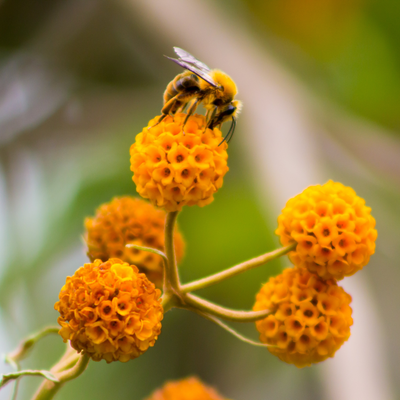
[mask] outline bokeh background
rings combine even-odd
[[[167,380],[196,375],[234,400],[289,399],[355,400],[388,400],[400,398],[399,256],[400,252],[400,3],[395,0],[219,0],[85,0],[0,0],[0,353],[9,352],[27,334],[56,322],[57,313],[52,307],[66,278],[87,260],[81,238],[84,216],[93,215],[97,206],[117,195],[136,194],[129,167],[129,147],[148,120],[160,112],[164,87],[181,70],[162,55],[174,56],[172,46],[181,46],[212,67],[221,68],[236,80],[244,106],[234,138],[229,146],[229,172],[214,202],[205,208],[186,208],[178,219],[187,242],[187,254],[180,268],[183,281],[202,277],[277,247],[276,219],[287,200],[310,185],[333,179],[352,187],[372,208],[379,234],[376,253],[363,271],[341,283],[353,297],[354,321],[351,337],[334,358],[320,365],[300,370],[279,361],[266,351],[241,342],[211,323],[185,311],[175,310],[165,315],[163,330],[155,347],[138,359],[125,364],[91,363],[86,373],[60,390],[58,399],[142,399]],[[205,297],[232,308],[250,309],[262,282],[288,264],[287,260],[263,267],[198,293]],[[63,352],[62,340],[55,335],[43,340],[24,363],[23,368],[49,368]],[[40,382],[38,377],[23,378],[18,399],[28,399]],[[234,327],[255,340],[257,336],[253,323]],[[0,399],[7,399],[11,391],[11,384],[0,392]],[[2,362],[0,372],[11,370]]]

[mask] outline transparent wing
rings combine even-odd
[[[210,68],[205,64],[197,59],[192,55],[186,51],[178,47],[174,47],[174,52],[178,55],[180,60],[184,61],[186,63],[191,64],[198,69],[203,71],[205,72],[209,72]]]
[[[214,87],[218,88],[219,86],[211,77],[208,73],[203,71],[191,64],[180,59],[176,59],[166,56],[165,57],[173,61],[183,68],[189,70]]]

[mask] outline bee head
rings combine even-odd
[[[232,105],[235,109],[234,116],[237,116],[241,111],[243,106],[242,102],[238,100],[235,100],[231,103]]]

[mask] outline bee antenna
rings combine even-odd
[[[232,117],[232,121],[231,128],[233,129],[230,129],[231,133],[231,134],[228,140],[226,141],[229,143],[233,137],[235,129],[236,129],[236,118],[234,117]]]
[[[228,141],[226,142],[229,143],[233,136],[236,125],[236,121],[235,117],[232,117],[232,123],[227,134],[225,135],[224,139],[220,142],[218,146],[220,146],[224,141]]]

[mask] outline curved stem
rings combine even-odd
[[[296,247],[296,243],[294,243],[289,245],[249,260],[213,275],[181,286],[181,292],[186,293],[204,288],[218,283],[229,278],[251,269],[255,268],[264,264],[281,256],[286,254],[291,251]]]
[[[257,342],[247,338],[239,333],[235,330],[224,323],[217,318],[207,313],[202,312],[198,310],[190,310],[207,319],[221,327],[227,331],[240,340],[255,346],[262,347],[277,347],[273,345],[264,344],[260,342]]]
[[[135,249],[153,253],[158,255],[162,257],[166,263],[167,260],[167,257],[165,253],[157,249],[149,247],[142,246],[134,244],[126,244],[125,247],[129,248],[133,248]]]
[[[178,272],[175,254],[174,243],[173,236],[174,238],[174,229],[178,214],[178,211],[167,213],[165,228],[165,252],[167,257],[167,261],[165,262],[164,281],[164,293],[171,292],[180,293],[180,285]]]
[[[22,360],[26,357],[30,349],[41,339],[49,334],[58,333],[60,327],[56,326],[51,326],[45,328],[38,332],[31,335],[20,343],[17,348],[17,349],[10,353],[5,356],[5,361],[11,364],[18,369],[17,363]]]
[[[57,374],[58,379],[59,378],[60,382],[64,383],[74,379],[79,376],[85,371],[90,360],[90,357],[86,354],[82,354],[75,365],[71,368],[63,371]]]
[[[83,373],[87,366],[90,359],[90,357],[85,354],[81,355],[76,352],[76,359],[75,364],[69,369],[58,371],[59,369],[58,364],[51,369],[58,373],[55,373],[60,382],[53,382],[46,380],[42,383],[32,399],[33,400],[51,400],[61,388],[65,383],[77,377]],[[59,360],[63,362],[63,359]]]
[[[74,348],[73,349],[69,343],[68,342],[66,350],[64,354],[57,364],[52,367],[52,372],[57,373],[64,371],[71,368],[76,364],[79,359],[79,354]]]
[[[182,308],[187,308],[193,310],[198,310],[201,312],[205,312],[214,316],[227,320],[238,322],[253,322],[266,317],[270,314],[270,310],[254,311],[238,311],[223,307],[220,306],[191,294],[186,294],[183,299],[184,304],[179,307]],[[188,305],[189,307],[185,306]]]

